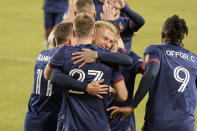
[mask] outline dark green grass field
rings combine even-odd
[[[43,30],[43,12],[42,10],[43,0],[1,0],[0,3],[0,131],[19,131],[23,130],[23,124],[29,98],[33,85],[33,79],[34,59],[39,52],[44,49]],[[186,48],[197,54],[197,7],[196,9],[197,1],[195,0],[132,0],[128,0],[131,7],[145,17],[146,22],[145,26],[139,31],[137,36],[134,37],[132,49],[141,56],[146,47],[151,44],[160,44],[160,33],[162,24],[167,17],[177,14],[186,19],[189,30],[189,35],[185,38],[183,42]],[[135,111],[136,115],[137,131],[140,131],[143,121],[146,99],[143,100]],[[137,87],[141,76],[139,76],[136,81],[136,87]]]

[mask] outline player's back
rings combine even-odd
[[[55,48],[51,50],[45,50],[43,51],[37,56],[34,71],[34,87],[29,101],[27,115],[26,113],[25,126],[25,130],[50,130],[56,129],[56,126],[57,118],[60,108],[63,92],[60,88],[55,88],[49,83],[51,82],[45,79],[44,78],[44,70],[46,65],[56,50],[58,48]]]
[[[167,129],[176,130],[169,127],[174,123],[179,124],[188,125],[182,127],[187,127],[190,123],[194,122],[195,117],[194,113],[197,102],[196,80],[197,78],[197,56],[189,51],[185,49],[181,46],[177,46],[169,44],[164,44],[162,45],[155,45],[151,46],[146,50],[152,50],[153,55],[156,51],[160,62],[160,70],[155,83],[154,84],[154,88],[152,88],[150,92],[150,96],[147,105],[147,109],[150,114],[146,114],[146,121],[151,120],[153,125],[162,129],[160,125],[164,125],[170,128],[165,128]],[[177,130],[185,130],[181,129],[177,128]],[[180,125],[176,127],[181,127]],[[189,120],[190,122],[186,121]]]
[[[82,92],[73,91],[69,90],[66,95],[66,117],[65,130],[71,131],[75,131],[79,130],[84,131],[93,131],[91,130],[100,131],[104,131],[109,129],[108,120],[106,113],[107,103],[107,95],[103,95],[104,99],[100,99],[94,96],[92,96],[86,93]],[[73,51],[74,52],[79,52],[83,48],[89,48],[93,50],[97,50],[99,48],[94,45],[91,44],[87,45],[79,45],[75,47],[69,46],[71,47],[63,47],[63,48],[59,50],[64,57],[64,62],[63,67],[62,69],[65,74],[68,74],[74,78],[82,82],[89,83],[92,81],[96,81],[102,79],[104,79],[103,85],[104,84],[110,85],[112,78],[112,68],[104,64],[95,62],[90,64],[87,64],[81,69],[78,68],[79,65],[73,65],[73,61],[71,60]]]

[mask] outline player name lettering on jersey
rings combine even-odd
[[[189,61],[195,62],[195,57],[194,56],[190,56],[186,53],[173,51],[174,50],[166,50],[166,54],[169,56],[177,57],[178,59],[178,57]]]
[[[41,54],[39,54],[36,60],[39,61],[45,62],[49,62],[51,58],[50,56],[46,56]]]

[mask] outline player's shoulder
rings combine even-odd
[[[145,51],[145,54],[147,52],[156,51],[160,52],[162,48],[163,45],[151,45],[147,47]]]

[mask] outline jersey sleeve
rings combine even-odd
[[[125,66],[132,65],[133,63],[132,59],[127,55],[123,53],[116,52],[110,51],[112,52],[102,52],[98,51],[98,59],[104,62],[116,65],[120,65]]]
[[[118,70],[117,68],[113,70],[112,75],[112,79],[111,83],[114,84],[119,82],[123,80],[124,78],[120,71],[119,72],[119,68]]]
[[[127,54],[132,60],[133,62],[133,64],[129,66],[129,70],[133,72],[135,74],[142,73],[143,75],[144,71],[144,60],[140,57],[134,52],[132,51],[128,51],[124,49],[120,48],[118,50],[119,52]]]
[[[159,64],[160,64],[160,60],[161,58],[159,49],[155,46],[154,45],[150,45],[152,46],[147,47],[144,53],[144,57],[145,65],[149,63],[150,62],[155,62]]]
[[[61,48],[57,49],[57,50],[54,54],[53,56],[50,60],[49,65],[51,68],[61,68],[63,66],[65,59],[64,50],[62,46]]]
[[[127,3],[124,8],[120,10],[123,12],[128,16],[129,20],[129,28],[136,32],[137,31],[145,24],[145,21],[143,17],[134,11],[130,9],[129,5]]]

